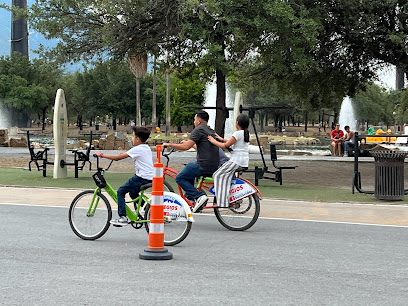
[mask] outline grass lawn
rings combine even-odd
[[[329,202],[347,202],[383,204],[387,203],[398,204],[408,204],[408,197],[403,201],[391,201],[389,202],[376,200],[374,195],[360,194],[356,191],[356,195],[351,193],[351,188],[327,187],[322,188],[321,186],[308,184],[294,184],[284,183],[282,186],[273,181],[261,180],[258,187],[264,198],[269,198],[295,200],[299,200]],[[0,185],[13,186],[29,186],[48,187],[69,188],[94,189],[95,185],[91,176],[94,172],[79,172],[79,178],[75,180],[73,171],[68,171],[68,178],[64,179],[52,179],[52,171],[48,171],[48,177],[43,177],[41,171],[29,171],[18,168],[0,168]],[[133,175],[133,173],[126,173],[106,172],[105,177],[115,190],[120,187],[123,183]],[[171,178],[170,182],[175,188],[175,183]]]

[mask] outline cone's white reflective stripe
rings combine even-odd
[[[159,196],[160,195],[154,195],[156,196],[152,196],[150,205],[163,205],[164,201],[164,199],[163,195]]]
[[[149,233],[164,233],[164,223],[150,223],[149,226]]]
[[[163,167],[154,167],[154,177],[162,177],[163,175]]]

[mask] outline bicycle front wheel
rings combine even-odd
[[[192,226],[192,222],[187,220],[187,213],[182,205],[178,205],[171,212],[167,208],[168,215],[164,217],[164,246],[173,246],[183,241],[188,235],[190,231]],[[147,205],[145,212],[145,219],[150,221],[150,205]],[[149,224],[151,223],[146,223],[146,229],[149,233]]]
[[[255,193],[253,195],[231,203],[228,208],[214,208],[214,212],[216,217],[221,224],[226,228],[233,231],[243,231],[248,229],[255,224],[259,216],[260,212],[260,202],[258,197]]]
[[[87,240],[94,240],[99,238],[105,234],[109,227],[112,216],[112,212],[110,204],[106,197],[100,193],[97,193],[94,198],[94,190],[87,190],[77,195],[72,202],[69,209],[69,221],[71,228],[76,235],[81,238]]]

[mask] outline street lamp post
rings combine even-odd
[[[393,114],[394,120],[394,133],[397,133],[397,127],[396,116],[396,112],[395,111],[391,114]]]

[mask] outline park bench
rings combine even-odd
[[[49,162],[48,159],[48,152],[49,148],[47,148],[40,150],[35,150],[34,146],[32,144],[31,146],[30,136],[31,135],[28,130],[26,133],[27,135],[27,142],[30,155],[30,160],[28,166],[28,170],[31,171],[31,163],[35,162],[34,163],[36,166],[38,171],[43,171],[43,177],[46,177],[46,165],[49,164],[53,164],[53,162]]]
[[[74,165],[75,169],[75,178],[78,178],[78,172],[83,170],[84,167],[86,163],[89,163],[89,169],[91,172],[92,164],[90,160],[90,152],[92,148],[92,131],[88,134],[82,134],[85,135],[90,135],[90,141],[85,152],[80,151],[77,149],[68,150],[74,153],[74,162],[72,163],[65,163],[65,165]]]
[[[89,163],[89,170],[92,170],[92,165],[90,159],[90,153],[92,146],[92,138],[93,134],[92,131],[88,134],[82,134],[85,135],[90,135],[90,141],[88,146],[85,152],[76,149],[68,150],[74,154],[74,161],[72,162],[61,161],[61,167],[70,166],[74,166],[75,170],[75,178],[78,178],[79,171],[82,171],[86,163]],[[31,163],[34,162],[37,167],[37,171],[43,171],[43,177],[46,177],[46,165],[54,165],[54,161],[48,161],[48,156],[47,152],[49,148],[44,149],[35,151],[34,146],[32,146],[29,138],[30,134],[27,130],[27,139],[30,156],[31,160],[29,162],[29,166],[28,170],[31,171]]]

